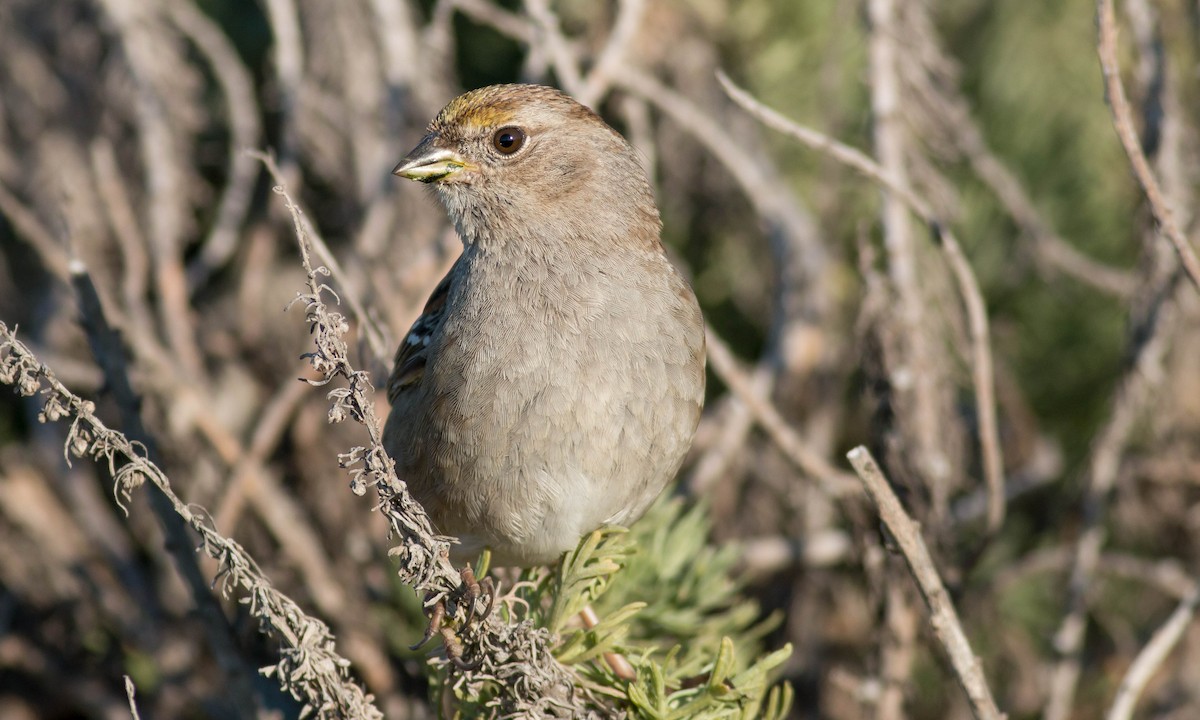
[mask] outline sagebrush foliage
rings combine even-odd
[[[554,568],[525,570],[497,609],[507,621],[530,622],[555,634],[554,657],[575,669],[598,714],[659,720],[678,719],[784,718],[794,698],[789,684],[771,682],[791,653],[790,646],[765,654],[761,638],[779,621],[775,617],[762,621],[757,603],[747,598],[735,571],[737,546],[712,546],[706,505],[664,495],[631,530],[607,526],[590,534]],[[453,718],[498,716],[498,687],[468,688],[457,682],[450,664],[436,661],[430,664],[434,695],[443,711],[452,706]],[[617,677],[602,656],[609,652],[622,653],[636,671],[636,680],[630,682]],[[601,621],[590,630],[582,626],[578,614],[590,603]]]

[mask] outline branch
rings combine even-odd
[[[360,688],[348,679],[349,662],[337,654],[326,624],[305,614],[295,602],[275,588],[239,544],[219,534],[210,524],[207,514],[176,496],[164,471],[145,457],[145,448],[132,442],[123,434],[109,428],[94,415],[94,404],[71,393],[8,327],[0,321],[0,383],[11,385],[24,397],[43,396],[43,408],[37,417],[43,422],[70,420],[65,449],[67,456],[88,457],[108,467],[118,504],[124,509],[131,492],[148,480],[158,488],[174,510],[201,538],[201,549],[219,562],[218,578],[223,595],[235,592],[246,601],[251,614],[283,643],[280,663],[262,671],[277,676],[282,687],[322,717],[383,718]]]
[[[802,471],[812,476],[830,497],[842,497],[856,492],[857,488],[851,476],[838,470],[822,457],[810,449],[770,402],[755,389],[755,383],[740,367],[727,345],[710,327],[706,327],[708,356],[714,373],[729,387],[731,393],[744,404],[784,455]]]
[[[1005,717],[996,706],[979,661],[969,644],[956,611],[938,573],[920,532],[919,525],[908,516],[884,475],[867,449],[861,445],[846,454],[878,510],[883,523],[896,540],[930,612],[930,623],[934,633],[949,657],[959,683],[966,693],[973,715],[980,720],[1000,720]]]
[[[1176,223],[1156,178],[1143,151],[1134,125],[1133,116],[1121,79],[1116,46],[1116,25],[1113,0],[1097,0],[1097,18],[1098,34],[1097,49],[1104,79],[1107,97],[1115,129],[1129,159],[1135,176],[1142,187],[1158,225],[1174,248],[1189,279],[1200,291],[1200,260]]]
[[[717,79],[732,99],[766,126],[793,137],[809,147],[822,152],[884,186],[893,193],[930,226],[953,272],[966,308],[971,340],[972,365],[980,446],[988,495],[988,527],[994,531],[1002,524],[1005,510],[1004,467],[998,428],[994,375],[990,347],[990,332],[985,302],[977,281],[954,235],[935,213],[928,202],[862,152],[814,130],[797,124],[759,102],[731,81],[724,72],[718,70]]]
[[[1200,583],[1197,583],[1191,593],[1183,599],[1169,618],[1155,633],[1130,666],[1120,685],[1112,706],[1106,720],[1127,720],[1132,717],[1137,702],[1147,683],[1181,639],[1200,605]]]
[[[1111,413],[1093,443],[1086,470],[1083,504],[1083,527],[1075,549],[1068,591],[1067,611],[1054,637],[1054,644],[1061,657],[1053,670],[1044,717],[1048,720],[1066,720],[1069,716],[1081,667],[1081,653],[1087,625],[1089,591],[1106,538],[1105,518],[1108,499],[1117,481],[1122,457],[1136,423],[1165,377],[1162,365],[1178,325],[1178,304],[1177,273],[1161,289],[1144,327],[1137,329],[1144,342],[1135,349],[1132,362],[1116,389]]]

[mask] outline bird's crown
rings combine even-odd
[[[516,122],[518,111],[523,107],[534,107],[543,111],[548,110],[594,118],[594,113],[557,89],[542,85],[507,84],[489,86],[468,92],[456,98],[443,108],[429,127],[432,131],[469,127],[489,128]]]

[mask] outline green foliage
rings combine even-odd
[[[786,716],[794,697],[788,684],[772,684],[772,677],[792,653],[790,646],[764,654],[761,637],[777,623],[776,617],[760,622],[758,605],[744,597],[742,584],[735,578],[736,547],[710,545],[708,510],[702,503],[689,506],[679,498],[662,498],[631,531],[616,527],[603,528],[590,534],[553,569],[526,570],[499,611],[508,620],[528,621],[557,635],[554,653],[559,662],[573,666],[598,709],[606,713],[619,709],[634,718],[669,719],[780,718]],[[474,698],[456,690],[456,707],[461,717],[472,717],[490,703],[495,688]],[[612,651],[624,655],[637,675],[631,682],[618,677],[602,656]],[[579,614],[590,604],[599,617],[594,627],[582,627]],[[433,678],[439,693],[446,692],[448,677]]]

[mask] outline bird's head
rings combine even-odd
[[[590,109],[557,90],[540,85],[494,85],[469,92],[451,101],[430,124],[426,136],[393,170],[396,175],[432,185],[467,243],[549,242],[556,238],[588,237],[601,242],[616,236],[658,241],[659,218],[645,172],[629,144]]]

